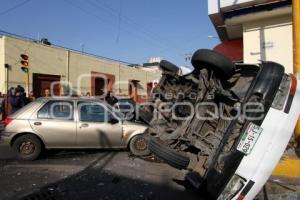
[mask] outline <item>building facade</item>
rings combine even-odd
[[[153,80],[160,79],[160,74],[149,72],[133,67],[131,67],[124,63],[64,48],[53,45],[45,44],[37,41],[11,36],[1,36],[0,41],[0,92],[7,93],[7,89],[19,85],[23,86],[28,91],[32,91],[36,97],[42,96],[45,88],[53,89],[55,95],[67,94],[78,95],[89,93],[94,96],[99,96],[108,91],[112,91],[116,94],[122,96],[129,96],[139,102],[145,101],[152,87]],[[21,54],[27,55],[29,64],[29,76],[21,70]]]
[[[291,0],[284,0],[280,1],[276,0],[208,0],[208,10],[209,16],[222,42],[242,40],[243,56],[243,62],[253,64],[262,61],[274,61],[283,65],[287,73],[293,73],[293,44],[292,21],[292,11]]]

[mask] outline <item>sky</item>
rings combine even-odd
[[[208,16],[207,0],[1,0],[0,13],[0,30],[36,39],[47,38],[51,43],[73,49],[131,63],[143,63],[148,61],[150,57],[159,57],[170,61],[179,66],[189,66],[190,64],[185,61],[185,54],[191,54],[196,50],[202,48],[212,48],[220,42],[217,37],[210,38],[207,36],[217,36],[216,32]]]

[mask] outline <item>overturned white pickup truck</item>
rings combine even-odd
[[[182,76],[178,75],[179,68],[167,61],[161,61],[160,66],[163,70],[163,75],[158,85],[153,91],[148,104],[143,106],[139,113],[140,117],[152,127],[148,130],[152,136],[149,142],[149,148],[152,153],[174,167],[190,171],[186,176],[186,180],[199,190],[206,199],[253,199],[261,189],[271,174],[273,169],[279,161],[291,137],[300,112],[300,91],[299,80],[293,75],[284,74],[284,67],[274,62],[263,62],[259,65],[235,64],[222,55],[213,51],[201,49],[195,52],[192,58],[194,69],[191,73]]]

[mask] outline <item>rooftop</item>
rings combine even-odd
[[[115,59],[93,54],[87,52],[83,52],[78,50],[73,49],[58,45],[52,43],[46,39],[47,40],[45,43],[45,38],[41,39],[43,40],[38,40],[31,38],[15,34],[0,30],[0,37],[2,37],[4,36],[18,39],[26,41],[34,42],[34,43],[51,47],[56,48],[62,49],[81,54],[101,59],[108,61],[115,62],[119,64],[128,65],[126,66],[132,67],[132,63]]]

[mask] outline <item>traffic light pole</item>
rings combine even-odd
[[[8,110],[9,101],[8,103],[9,97],[9,72],[10,66],[9,64],[5,64],[6,76],[6,98],[5,102],[6,100],[5,105],[5,117],[7,117],[9,115]]]
[[[27,95],[29,98],[29,91],[30,93],[29,89],[29,69],[28,67],[28,72],[26,73],[25,74],[25,83]]]

